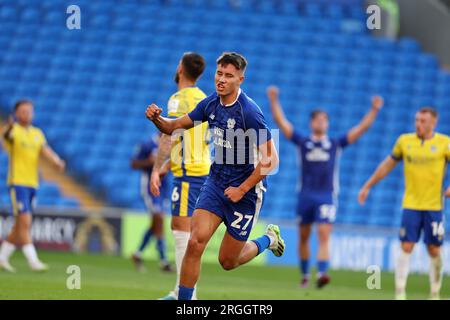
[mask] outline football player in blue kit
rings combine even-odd
[[[208,242],[223,221],[227,229],[222,242],[219,254],[219,262],[225,270],[230,270],[250,261],[266,249],[270,249],[276,257],[284,253],[284,243],[278,226],[268,225],[265,235],[251,241],[247,241],[253,225],[257,219],[263,203],[263,193],[267,187],[265,178],[278,164],[278,155],[263,115],[258,105],[239,88],[244,80],[244,73],[247,63],[244,57],[237,53],[227,52],[218,57],[215,78],[216,92],[200,102],[195,109],[186,115],[175,119],[164,118],[160,116],[162,110],[153,104],[147,108],[146,115],[163,133],[168,134],[180,129],[188,129],[207,121],[211,132],[214,148],[214,157],[208,178],[201,189],[191,221],[191,234],[186,253],[183,259],[179,289],[179,300],[190,300],[200,272],[201,258]],[[195,137],[200,141],[204,137]]]
[[[152,218],[151,226],[147,229],[137,250],[131,257],[138,271],[143,272],[145,268],[142,257],[142,253],[149,243],[152,237],[156,237],[156,244],[160,259],[161,270],[165,272],[173,272],[172,268],[166,257],[163,229],[164,211],[164,201],[168,201],[169,185],[167,177],[162,180],[161,191],[160,196],[153,196],[150,191],[150,178],[155,160],[155,156],[158,148],[158,142],[159,136],[155,135],[146,141],[138,145],[131,161],[131,167],[136,170],[141,170],[140,192],[146,207]],[[161,171],[161,175],[165,175],[166,171]]]
[[[372,97],[372,105],[369,112],[365,115],[361,122],[345,134],[339,137],[329,137],[327,134],[329,126],[329,121],[327,113],[321,110],[316,110],[311,113],[310,118],[311,133],[307,135],[298,131],[285,117],[279,100],[279,89],[273,86],[268,88],[267,92],[274,120],[286,138],[297,145],[301,164],[300,187],[298,194],[297,214],[300,220],[299,233],[299,245],[300,267],[303,277],[300,287],[308,287],[310,271],[309,264],[310,254],[309,241],[313,223],[317,223],[319,247],[317,257],[317,287],[321,288],[330,282],[330,278],[327,272],[329,264],[329,240],[336,214],[339,177],[339,159],[343,148],[353,143],[366,132],[375,120],[379,111],[383,105],[383,99],[379,96]]]

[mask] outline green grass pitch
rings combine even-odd
[[[161,273],[155,260],[147,262],[147,273],[136,273],[130,260],[119,257],[96,255],[40,252],[41,259],[50,265],[50,272],[37,274],[30,271],[21,253],[16,253],[11,261],[18,271],[15,275],[0,271],[0,299],[146,299],[153,300],[165,295],[174,285],[175,275]],[[368,290],[365,284],[369,275],[363,272],[343,271],[331,271],[332,284],[321,290],[316,289],[313,285],[308,289],[299,289],[299,276],[297,268],[291,267],[263,266],[244,266],[233,271],[223,271],[218,264],[203,264],[199,287],[199,299],[247,299],[251,300],[288,299],[393,299],[394,278],[392,273],[381,273],[381,290]],[[428,276],[412,274],[408,282],[408,299],[428,299]],[[66,284],[68,276],[66,272],[68,265],[78,265],[81,269],[81,290],[68,290]],[[441,298],[450,299],[450,277],[445,277]]]

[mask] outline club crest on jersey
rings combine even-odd
[[[212,120],[214,120],[215,116],[216,115],[212,114],[208,117]]]
[[[437,147],[434,145],[432,145],[430,151],[431,149],[431,152],[435,153],[437,151]]]
[[[230,129],[234,129],[236,123],[235,119],[231,118],[230,117],[227,121],[227,128]]]

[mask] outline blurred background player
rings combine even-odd
[[[310,256],[309,240],[313,223],[317,223],[319,246],[317,257],[317,287],[321,288],[331,280],[327,274],[329,263],[329,239],[337,209],[337,204],[339,159],[342,149],[348,145],[353,143],[367,131],[375,120],[377,115],[383,104],[383,100],[380,96],[373,97],[371,108],[358,125],[354,127],[345,135],[335,138],[328,137],[329,120],[327,113],[321,110],[316,110],[311,113],[310,118],[311,134],[307,136],[299,132],[285,117],[279,99],[279,91],[277,87],[273,86],[268,88],[267,92],[274,120],[286,138],[298,146],[301,168],[300,188],[298,196],[297,214],[300,220],[299,235],[299,245],[300,267],[303,277],[301,287],[308,287],[310,275],[310,266],[309,262]]]
[[[136,252],[132,255],[132,259],[138,271],[143,272],[145,268],[142,257],[142,253],[153,236],[157,239],[156,244],[160,260],[161,270],[167,272],[173,272],[172,268],[166,257],[164,237],[164,204],[167,199],[169,190],[169,183],[164,171],[160,173],[165,176],[161,183],[161,193],[157,196],[153,196],[150,191],[150,178],[155,161],[159,136],[155,135],[138,146],[137,150],[131,162],[131,168],[142,171],[140,187],[142,197],[144,201],[145,205],[151,216],[151,224],[148,230],[144,233],[141,244]]]
[[[242,55],[232,52],[225,52],[217,60],[215,79],[216,92],[200,102],[193,111],[176,119],[169,119],[160,116],[162,110],[153,104],[147,108],[146,115],[160,131],[169,134],[179,129],[189,129],[207,122],[212,132],[215,155],[208,178],[202,187],[195,208],[191,224],[191,235],[182,264],[178,300],[191,300],[200,274],[201,258],[208,243],[220,224],[224,223],[227,230],[221,243],[219,254],[219,261],[224,270],[232,270],[250,261],[268,248],[278,257],[282,255],[285,247],[278,226],[269,225],[264,235],[251,241],[247,241],[253,225],[257,219],[263,203],[263,194],[266,189],[265,177],[278,165],[278,156],[263,115],[259,107],[241,89],[247,62]],[[254,154],[260,155],[254,158]],[[242,137],[238,136],[241,131]],[[240,138],[243,143],[239,143]]]
[[[45,136],[39,128],[32,126],[34,108],[32,102],[27,100],[18,100],[14,107],[14,117],[10,117],[7,125],[2,135],[2,144],[7,152],[9,158],[8,175],[8,179],[7,183],[9,188],[12,206],[12,210],[15,218],[15,222],[7,238],[2,243],[0,250],[0,268],[10,272],[15,272],[15,268],[8,262],[17,245],[21,247],[30,267],[33,271],[46,271],[49,267],[40,261],[38,257],[32,241],[30,233],[34,203],[39,182],[39,174],[38,169],[40,156],[42,156],[56,167],[58,170],[63,171],[65,167],[65,163],[50,147],[47,143]]]
[[[163,300],[178,300],[178,288],[181,265],[189,240],[191,219],[200,190],[207,177],[211,165],[207,122],[199,126],[186,131],[181,136],[174,134],[173,136],[162,134],[159,145],[151,180],[151,192],[156,196],[160,194],[160,173],[161,167],[166,160],[170,158],[171,171],[174,177],[171,200],[172,200],[172,219],[171,226],[175,242],[175,252],[177,275],[175,288]],[[174,118],[181,117],[192,111],[200,101],[207,96],[195,85],[205,69],[205,62],[203,57],[196,53],[190,52],[183,55],[177,67],[174,79],[177,85],[178,91],[170,97],[168,104],[168,118]],[[194,292],[194,300],[197,292]]]
[[[424,242],[427,246],[430,259],[430,268],[429,272],[431,299],[439,299],[439,295],[442,281],[442,261],[440,248],[443,243],[445,232],[444,228],[443,195],[450,198],[450,186],[444,192],[443,187],[447,164],[450,160],[450,137],[435,132],[438,116],[437,112],[428,106],[417,111],[415,121],[416,133],[404,134],[399,137],[390,155],[382,162],[360,191],[358,198],[360,204],[364,204],[371,188],[389,174],[400,160],[404,162],[405,190],[403,202],[403,213],[400,232],[401,249],[398,257],[395,275],[396,299],[401,300],[406,299],[406,287],[409,270],[410,256],[423,231],[424,235]]]

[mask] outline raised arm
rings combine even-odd
[[[375,120],[379,111],[382,107],[384,103],[382,96],[374,96],[372,99],[372,104],[370,110],[363,118],[359,124],[354,127],[349,131],[347,135],[348,143],[351,144],[355,142],[359,138],[369,129]]]
[[[225,190],[224,194],[233,202],[237,202],[242,199],[242,197],[258,183],[268,175],[270,174],[270,172],[278,166],[279,160],[277,152],[272,139],[264,143],[259,146],[259,150],[261,155],[260,161],[250,176],[238,187],[229,187]]]
[[[41,151],[41,155],[47,160],[55,166],[60,172],[64,171],[65,167],[65,163],[51,148],[48,144],[46,144],[42,147]]]
[[[148,106],[145,112],[146,117],[155,124],[155,125],[163,134],[171,135],[175,130],[180,129],[189,129],[193,127],[194,123],[188,115],[183,116],[175,119],[171,119],[167,118],[161,116],[162,109],[154,104],[150,104],[152,105]]]
[[[287,139],[291,139],[293,132],[293,127],[291,123],[287,120],[282,109],[281,105],[279,101],[279,89],[275,86],[270,86],[267,90],[267,95],[269,99],[272,115],[275,122],[282,132]]]
[[[378,167],[370,178],[369,178],[361,189],[358,195],[358,200],[361,205],[364,204],[369,194],[371,188],[385,177],[394,169],[397,164],[397,161],[393,159],[391,155],[389,155]]]
[[[6,142],[11,142],[12,140],[12,138],[11,133],[13,128],[14,120],[12,116],[10,116],[4,129],[3,130],[2,135],[2,139]]]

